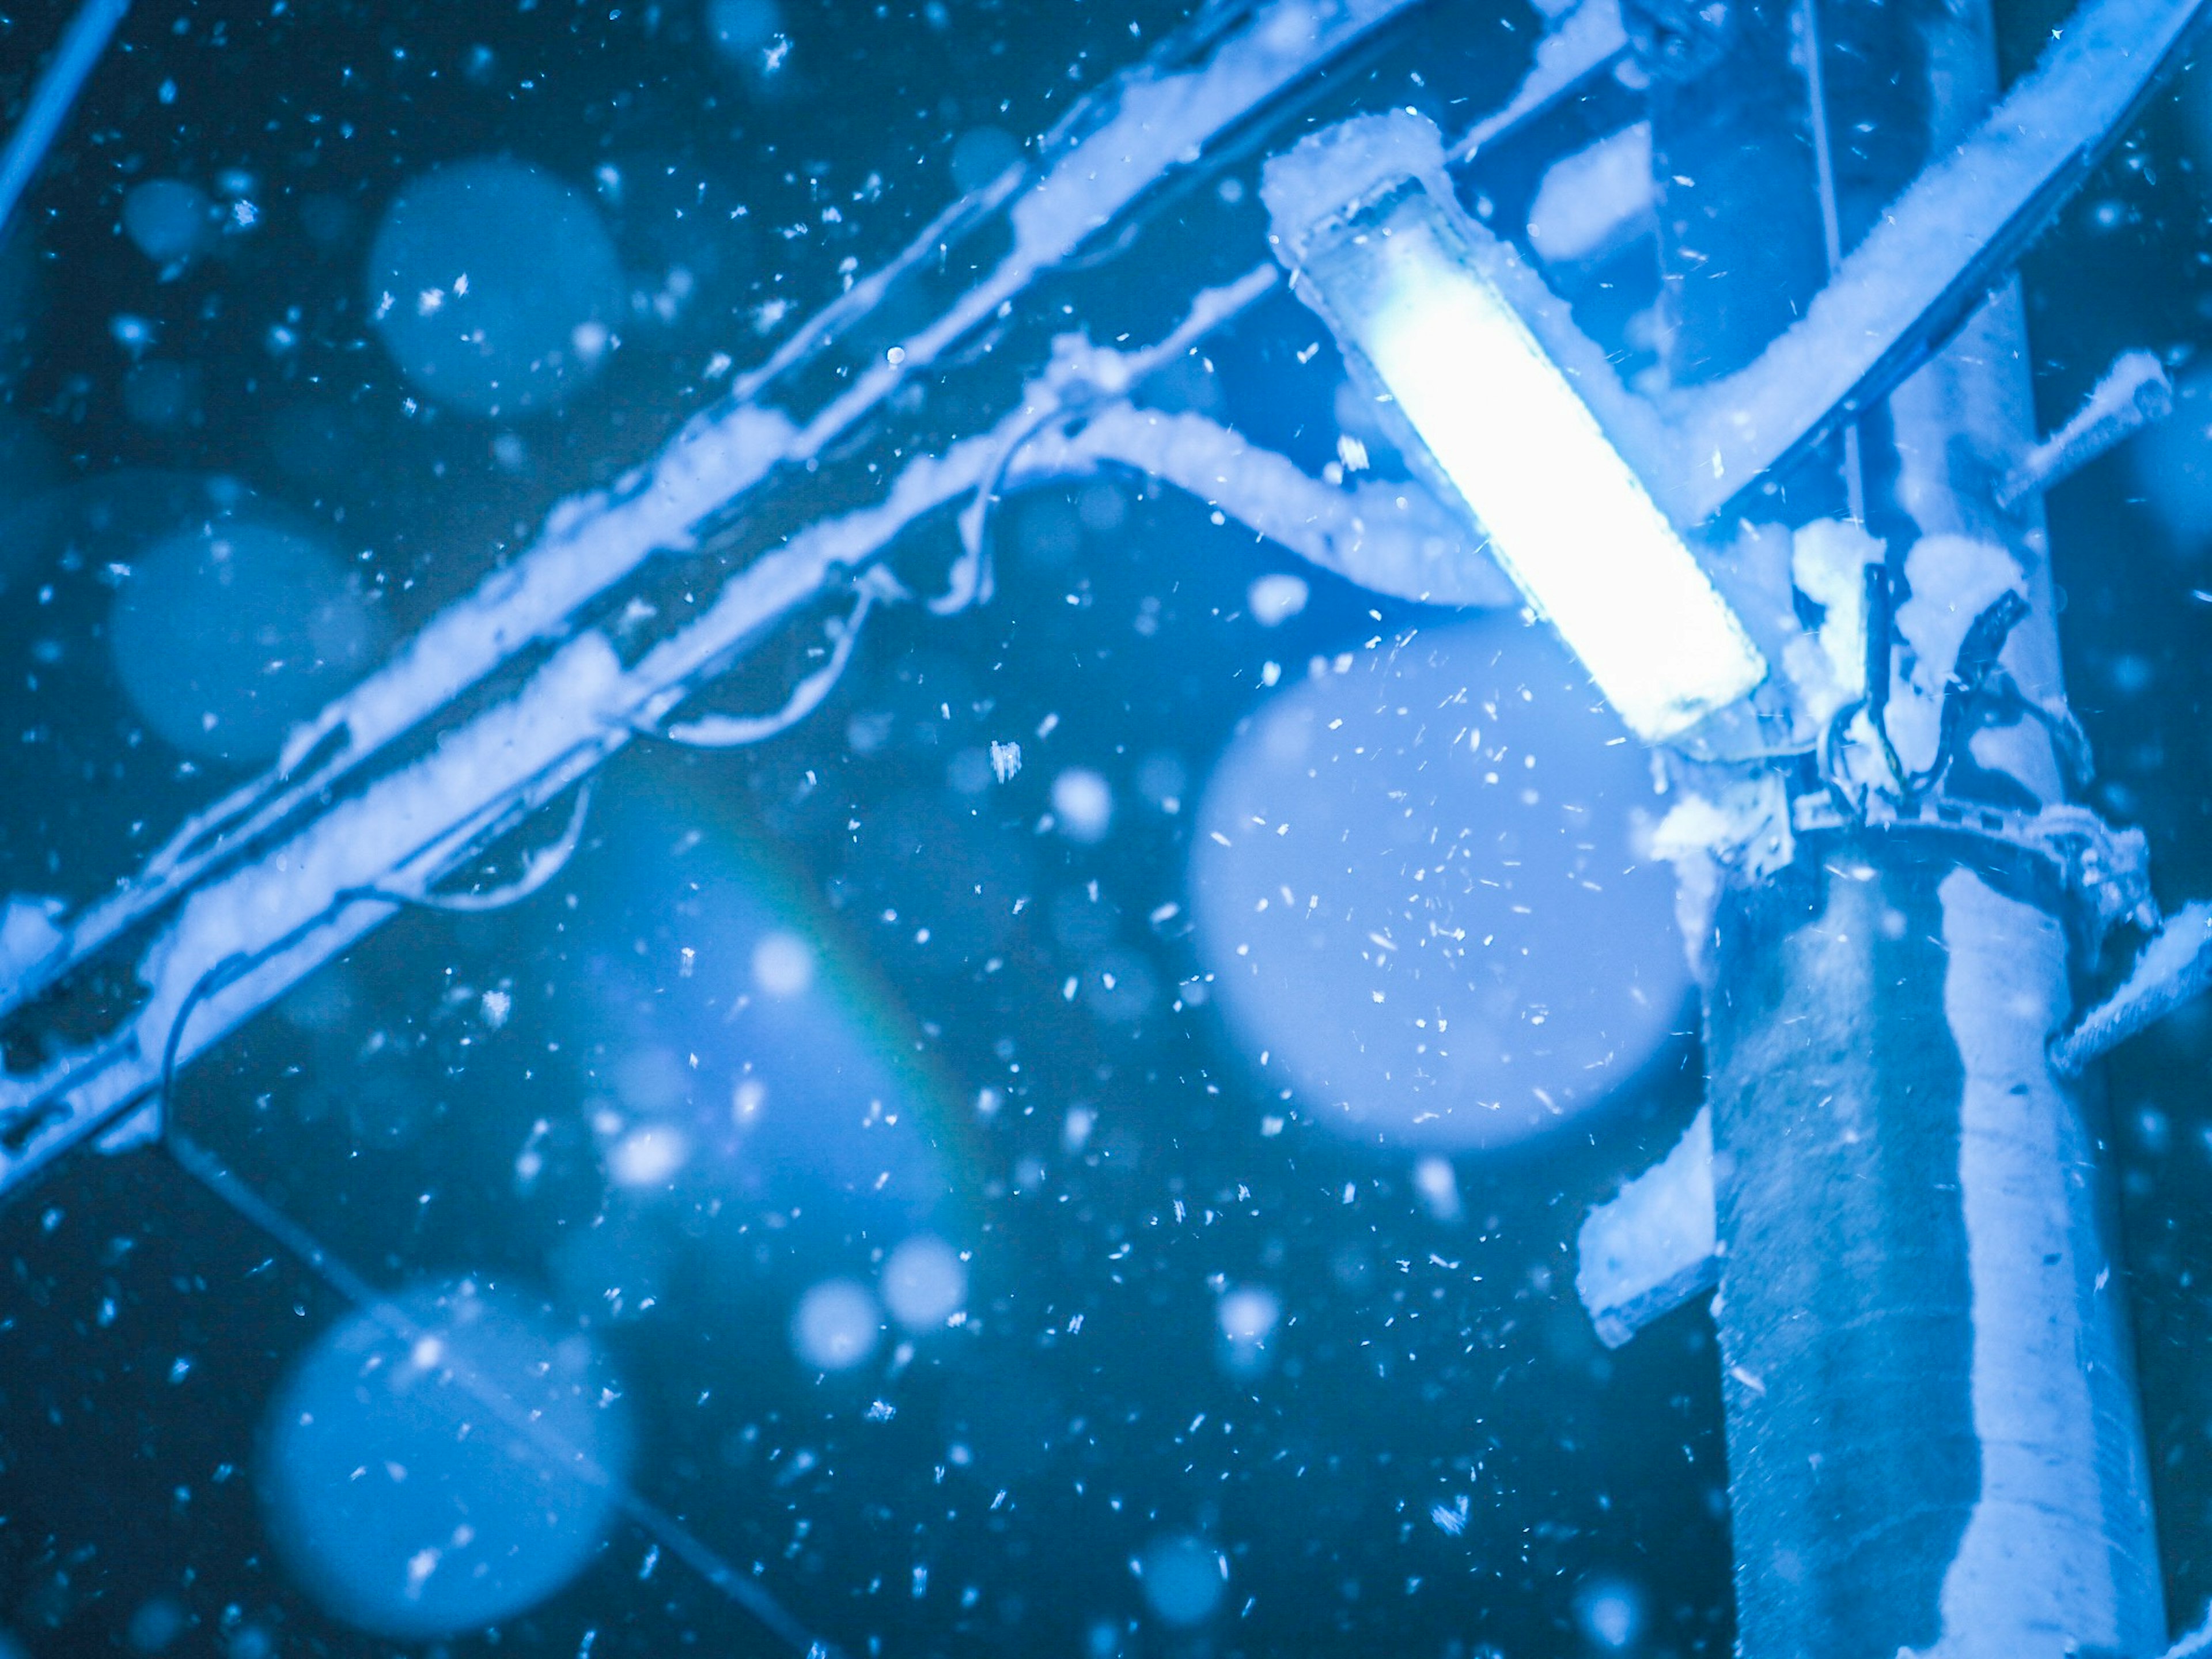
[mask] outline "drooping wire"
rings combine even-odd
[[[1840,748],[1845,739],[1850,724],[1867,708],[1866,698],[1858,698],[1841,706],[1824,725],[1818,741],[1816,762],[1818,774],[1830,797],[1845,817],[1853,823],[1863,825],[1866,821],[1866,799],[1870,785],[1854,797],[1841,769]]]
[[[165,1126],[170,1121],[173,1087],[181,1048],[191,1015],[204,1000],[234,984],[270,960],[280,957],[335,918],[351,899],[342,894],[287,933],[252,952],[237,952],[222,958],[200,975],[185,992],[167,1028],[156,1081],[155,1104],[158,1121]]]
[[[1001,486],[1022,449],[1045,431],[1088,420],[1111,399],[1094,381],[1075,378],[1064,387],[1059,398],[1014,428],[1000,445],[985,475],[957,520],[963,552],[948,579],[947,591],[927,602],[933,615],[950,615],[990,599],[994,588],[989,521],[1002,499]]]
[[[1840,750],[1851,722],[1863,713],[1876,736],[1899,803],[1909,810],[1947,778],[1970,738],[1969,723],[1977,708],[1996,700],[2002,712],[2036,720],[2048,733],[2055,758],[2070,784],[2079,787],[2092,775],[2087,739],[2069,713],[2053,710],[2028,696],[1999,660],[2011,633],[2031,611],[2026,598],[2008,588],[1978,613],[1961,641],[1945,684],[1939,714],[1936,750],[1928,766],[1916,772],[1903,767],[1886,728],[1887,672],[1894,621],[1886,572],[1869,565],[1867,696],[1838,709],[1823,730],[1818,750],[1818,770],[1831,795],[1854,822],[1865,822],[1865,791],[1854,799],[1842,775]],[[1877,605],[1874,588],[1879,580],[1881,598]]]
[[[1888,732],[1886,716],[1891,686],[1895,623],[1893,599],[1887,566],[1879,561],[1869,561],[1863,571],[1864,633],[1862,672],[1863,695],[1839,708],[1824,726],[1816,750],[1816,766],[1822,782],[1847,819],[1863,825],[1867,820],[1867,802],[1874,787],[1869,783],[1854,797],[1843,770],[1843,756],[1850,725],[1863,714],[1874,734],[1899,800],[1910,800],[1911,781]]]
[[[1936,787],[1951,770],[1970,738],[1969,721],[1977,707],[1995,703],[1999,713],[2035,720],[2046,732],[2057,764],[2071,787],[2084,787],[2094,773],[2086,735],[2067,710],[2054,710],[2029,696],[1999,659],[2010,634],[2031,611],[2027,600],[2016,591],[2008,589],[1976,617],[1964,637],[1947,682],[1940,715],[1938,749],[1929,767],[1909,781],[1915,793]]]
[[[541,890],[565,867],[578,848],[594,787],[588,779],[579,788],[568,820],[558,839],[529,855],[523,875],[505,886],[487,894],[440,894],[372,884],[339,888],[323,907],[275,939],[251,951],[234,952],[222,958],[200,975],[186,991],[167,1024],[156,1082],[155,1103],[162,1121],[167,1122],[175,1072],[191,1016],[202,1003],[299,945],[353,903],[369,902],[450,913],[481,914],[519,903]]]
[[[1893,647],[1896,636],[1895,592],[1887,563],[1874,560],[1864,566],[1866,634],[1866,659],[1864,672],[1867,717],[1876,736],[1885,763],[1902,799],[1910,800],[1912,788],[1908,774],[1895,748],[1887,724],[1887,711],[1892,689]]]
[[[1002,441],[970,500],[957,516],[962,553],[948,574],[946,589],[926,602],[932,615],[949,616],[989,600],[995,586],[988,525],[1009,467],[1019,450],[1039,433],[1073,417],[1073,410],[1056,402],[1017,428]]]
[[[815,712],[838,683],[852,658],[863,625],[878,600],[896,596],[900,592],[895,579],[880,566],[873,566],[858,578],[854,605],[836,633],[830,658],[823,665],[799,681],[780,709],[766,715],[749,716],[709,714],[691,720],[663,726],[640,725],[641,734],[689,747],[706,749],[733,748],[761,743],[782,732]]]
[[[587,777],[579,785],[570,814],[560,836],[527,855],[522,874],[508,884],[485,893],[437,893],[426,887],[413,890],[373,886],[345,890],[341,897],[380,900],[410,908],[453,914],[481,914],[498,910],[522,902],[541,890],[565,868],[577,850],[594,795],[595,780]]]
[[[1975,617],[1963,638],[1947,679],[1940,712],[1937,749],[1928,767],[1907,779],[1909,798],[1937,785],[1949,771],[1957,757],[1968,713],[2001,672],[1997,659],[2011,631],[2028,613],[2027,601],[2017,591],[2008,589]]]

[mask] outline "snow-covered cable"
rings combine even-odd
[[[2180,1638],[2162,1656],[2162,1659],[2204,1659],[2204,1656],[2212,1655],[2212,1609],[2208,1609],[2205,1619],[2192,1631]]]
[[[1122,403],[1101,410],[1073,432],[1042,431],[1030,438],[1008,471],[1015,482],[1089,471],[1103,463],[1125,466],[1183,489],[1313,564],[1376,592],[1443,605],[1496,605],[1512,602],[1514,591],[1460,515],[1415,481],[1364,479],[1344,488],[1310,477],[1286,457],[1249,442],[1227,428],[1194,412],[1167,413]]]
[[[155,855],[140,878],[74,919],[64,945],[0,984],[0,1013],[16,1006],[297,812],[310,811],[337,782],[526,648],[562,635],[580,607],[630,575],[657,552],[690,550],[702,531],[781,467],[817,459],[903,384],[989,321],[1042,273],[1063,263],[1167,175],[1187,165],[1262,106],[1316,70],[1415,0],[1270,0],[1225,27],[1217,20],[1110,82],[1064,118],[1034,167],[1011,171],[975,198],[957,204],[890,262],[808,322],[721,404],[692,418],[653,459],[613,484],[561,503],[529,549],[432,619],[382,666],[289,735],[276,767],[195,821]],[[984,276],[932,321],[871,361],[819,411],[798,417],[766,398],[773,388],[871,314],[900,279],[936,260],[945,237],[1004,209],[1012,242]]]
[[[2100,380],[2081,408],[2061,428],[2031,451],[2008,473],[1996,493],[1996,504],[2008,510],[2027,495],[2042,493],[2134,433],[2172,413],[2173,404],[2172,386],[2157,357],[2146,350],[2123,353]]]
[[[1629,44],[1618,0],[1583,0],[1539,42],[1531,69],[1504,106],[1477,124],[1452,149],[1451,158],[1455,162],[1471,159],[1486,145],[1560,104],[1592,77],[1625,60]]]
[[[538,547],[434,621],[409,652],[295,733],[278,769],[198,817],[133,887],[82,915],[59,948],[9,951],[3,1012],[172,899],[177,907],[138,957],[146,996],[106,1038],[54,1055],[31,1076],[0,1076],[0,1192],[84,1139],[132,1130],[166,1064],[184,1064],[329,958],[380,926],[408,894],[427,894],[731,668],[758,641],[851,574],[866,571],[907,527],[981,490],[994,476],[1035,483],[1057,467],[1147,466],[1324,567],[1395,592],[1445,602],[1492,602],[1504,587],[1435,499],[1402,483],[1324,484],[1209,422],[1133,409],[1126,396],[1143,378],[1272,289],[1279,274],[1263,264],[1196,299],[1179,327],[1152,348],[1127,352],[1063,335],[1048,367],[994,428],[901,465],[873,501],[811,523],[727,579],[707,608],[625,667],[605,635],[588,629],[560,643],[514,690],[443,732],[437,746],[332,799],[330,787],[451,692],[456,665],[477,673],[571,620],[553,601],[596,591],[729,501],[776,458],[829,441],[829,410],[802,431],[775,409],[744,403],[696,419],[648,468],[555,512]],[[1079,205],[1097,223],[1203,140],[1408,0],[1340,0],[1321,15],[1286,0],[1218,41],[1199,67],[1151,76],[1060,153],[1015,216],[1018,254],[1038,261],[1086,239]],[[957,335],[919,337],[907,349],[923,360]]]
[[[1885,212],[1797,321],[1742,370],[1668,400],[1674,465],[1645,467],[1678,524],[1700,523],[1747,484],[1839,420],[1871,405],[1942,345],[2128,125],[2200,21],[2205,0],[2085,0],[2036,65],[1955,150],[1931,162]]]
[[[411,895],[424,895],[670,714],[848,572],[866,572],[909,526],[977,490],[1018,435],[1054,413],[1121,395],[1273,287],[1273,273],[1257,270],[1197,297],[1181,325],[1157,345],[1131,352],[1091,346],[1076,335],[1060,342],[1051,366],[996,428],[905,464],[877,502],[811,525],[728,579],[704,611],[625,666],[602,631],[583,630],[555,652],[513,693],[446,732],[439,744],[309,817],[295,832],[193,890],[141,957],[137,973],[149,994],[120,1029],[93,1044],[58,1054],[30,1078],[0,1077],[0,1192],[74,1146],[125,1121],[158,1081],[387,918]]]
[[[2212,986],[2212,904],[2198,900],[2185,906],[2141,951],[2124,984],[2051,1045],[2052,1064],[2063,1075],[2078,1075],[2094,1060]]]

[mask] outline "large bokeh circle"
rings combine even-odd
[[[580,1333],[555,1336],[517,1304],[466,1282],[422,1289],[340,1322],[299,1360],[268,1411],[259,1481],[273,1535],[289,1567],[326,1611],[357,1628],[396,1639],[444,1637],[493,1624],[536,1606],[563,1587],[597,1553],[626,1466],[629,1437],[603,1369]]]
[[[244,764],[274,757],[289,727],[311,714],[373,666],[383,638],[380,621],[331,550],[310,535],[272,523],[240,519],[182,530],[160,539],[135,556],[119,587],[110,619],[110,644],[117,673],[138,714],[168,743],[191,754]]]
[[[1688,975],[1674,921],[1671,872],[1639,860],[1632,848],[1635,815],[1658,810],[1648,760],[1549,632],[1504,616],[1378,642],[1273,696],[1240,730],[1206,787],[1188,875],[1199,947],[1237,1044],[1319,1119],[1365,1138],[1449,1148],[1494,1146],[1522,1139],[1589,1109],[1652,1056],[1684,1012]]]
[[[516,161],[482,158],[435,168],[408,183],[387,206],[374,241],[367,274],[368,301],[384,343],[409,380],[427,395],[479,416],[507,416],[556,404],[596,374],[610,347],[623,299],[622,272],[611,240],[591,202],[549,174]]]

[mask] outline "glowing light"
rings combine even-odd
[[[1248,589],[1247,606],[1255,621],[1265,628],[1274,628],[1305,610],[1310,596],[1310,586],[1303,578],[1290,573],[1272,573],[1255,579]],[[1347,445],[1358,441],[1347,436],[1340,442]]]
[[[1428,1156],[1417,1162],[1414,1176],[1416,1188],[1430,1212],[1437,1222],[1448,1224],[1459,1220],[1463,1208],[1455,1175],[1450,1161],[1440,1156]]]
[[[804,1364],[822,1371],[843,1371],[864,1363],[876,1349],[881,1333],[881,1316],[874,1297],[866,1287],[849,1279],[831,1279],[815,1285],[802,1296],[790,1327],[793,1346]]]
[[[1646,741],[1667,741],[1752,690],[1766,675],[1766,663],[1592,413],[1506,299],[1463,258],[1457,234],[1418,185],[1407,181],[1371,213],[1314,240],[1304,263],[1338,326],[1389,391],[1413,431],[1492,538],[1491,550],[1534,607],[1554,626],[1628,725]]]
[[[665,1186],[684,1165],[690,1155],[689,1139],[681,1130],[669,1125],[657,1124],[642,1127],[628,1133],[611,1149],[608,1160],[610,1176],[617,1185],[633,1188],[648,1188]]]
[[[1111,824],[1114,803],[1110,787],[1101,775],[1087,769],[1072,768],[1059,774],[1054,782],[1050,797],[1060,831],[1067,839],[1087,845],[1103,840]]]
[[[1255,1345],[1263,1344],[1273,1332],[1280,1315],[1279,1301],[1272,1291],[1263,1287],[1243,1286],[1226,1293],[1218,1304],[1217,1317],[1224,1337],[1234,1343]]]
[[[1636,1587],[1626,1581],[1607,1577],[1585,1583],[1577,1593],[1575,1603],[1576,1618],[1589,1639],[1601,1650],[1620,1651],[1628,1648],[1640,1632],[1644,1622],[1644,1598]]]
[[[764,995],[781,1000],[801,994],[811,986],[815,971],[814,951],[805,939],[790,931],[778,930],[764,935],[755,947],[751,964],[755,985]]]
[[[1274,1291],[1263,1286],[1244,1285],[1229,1290],[1217,1303],[1216,1317],[1220,1337],[1218,1357],[1225,1370],[1234,1376],[1252,1376],[1266,1370],[1270,1361],[1269,1344],[1281,1317],[1281,1303]]]
[[[965,1304],[968,1289],[967,1267],[951,1245],[934,1235],[924,1233],[907,1238],[892,1251],[884,1266],[881,1289],[888,1310],[904,1329],[917,1333],[941,1328]]]

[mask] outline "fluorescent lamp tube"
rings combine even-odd
[[[1643,483],[1513,307],[1468,257],[1466,239],[1417,179],[1405,179],[1357,215],[1322,226],[1299,249],[1299,266],[1342,343],[1364,362],[1491,539],[1491,550],[1533,607],[1555,628],[1626,723],[1646,742],[1667,742],[1747,695],[1767,676],[1766,662]]]

